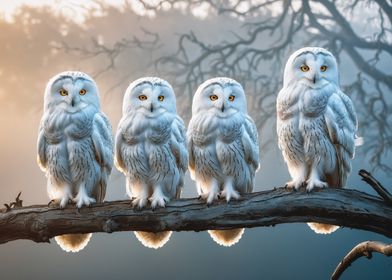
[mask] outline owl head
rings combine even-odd
[[[153,118],[158,117],[162,114],[167,112],[172,113],[176,113],[176,99],[171,85],[166,81],[157,77],[143,77],[132,82],[128,87],[125,93],[123,103],[123,115],[127,114],[128,112],[137,111],[148,117]]]
[[[247,112],[247,104],[244,91],[241,85],[236,81],[232,79],[224,77],[216,77],[218,78],[213,78],[206,81],[199,86],[193,98],[192,113],[195,114],[202,112],[208,112],[213,113],[219,117],[223,118],[228,117],[238,112],[245,113]]]
[[[338,69],[336,60],[332,54],[324,48],[312,47],[307,47],[298,50],[291,55],[286,63],[284,75],[284,88],[294,82],[300,82],[305,85],[312,88],[322,88],[331,83],[338,86]]]
[[[92,78],[83,72],[75,71],[67,71],[58,74],[51,78],[46,86],[44,102],[44,111],[48,110],[52,108],[60,108],[66,112],[73,114],[81,111],[87,107],[92,106],[99,110],[100,108],[99,93],[96,84]]]

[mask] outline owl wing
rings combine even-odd
[[[347,177],[351,170],[351,160],[354,156],[355,148],[355,134],[357,127],[357,119],[353,104],[350,98],[342,92],[339,91],[333,94],[332,94],[328,101],[324,117],[326,122],[327,127],[330,140],[334,144],[337,156],[337,160],[338,162],[337,167],[334,173],[330,175],[331,178],[326,181],[332,186],[344,187],[346,182]],[[333,183],[328,182],[331,180]]]
[[[172,152],[176,159],[176,164],[181,173],[179,185],[177,187],[176,198],[179,198],[183,184],[183,177],[188,167],[188,153],[186,143],[186,138],[185,125],[180,117],[176,116],[172,123],[171,127],[172,129],[172,133],[170,143],[170,147]]]
[[[191,179],[194,180],[195,180],[195,160],[193,154],[193,149],[194,144],[192,139],[193,123],[192,118],[189,124],[186,136],[188,153],[189,158],[188,159],[188,167],[190,174]]]
[[[253,120],[250,116],[247,115],[244,124],[244,130],[242,136],[242,142],[244,149],[245,155],[245,159],[252,168],[253,170],[253,174],[259,167],[259,150],[258,133],[257,128]]]
[[[171,149],[176,159],[177,167],[183,171],[184,172],[187,170],[188,166],[188,154],[186,144],[185,126],[182,120],[177,116],[173,121],[171,126],[172,130],[171,141],[170,143]]]
[[[121,154],[122,147],[124,143],[123,133],[122,120],[121,120],[118,127],[115,138],[115,156],[114,163],[117,169],[121,172],[125,174],[126,170],[125,164],[123,160],[122,153]]]
[[[40,167],[42,171],[46,172],[47,168],[47,164],[46,151],[47,145],[46,138],[44,134],[44,124],[43,120],[41,120],[39,128],[37,143],[38,150],[37,151],[37,162]]]
[[[102,113],[95,114],[93,122],[92,139],[94,147],[95,158],[101,167],[100,189],[98,193],[98,197],[97,201],[102,201],[106,192],[106,187],[108,178],[111,172],[113,165],[113,148],[112,129],[109,121],[106,116]]]

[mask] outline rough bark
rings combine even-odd
[[[243,227],[273,226],[281,223],[314,222],[332,224],[375,232],[392,238],[392,206],[377,197],[353,190],[341,189],[330,189],[316,190],[310,193],[299,191],[295,192],[281,188],[272,190],[248,194],[239,200],[228,203],[222,200],[208,207],[204,202],[197,199],[180,199],[169,202],[166,208],[161,208],[154,211],[149,208],[142,211],[133,211],[129,201],[119,201],[107,202],[78,210],[72,205],[65,209],[44,205],[5,209],[0,214],[0,243],[21,239],[28,239],[38,242],[49,242],[49,239],[57,235],[77,233],[129,231],[201,231],[211,229],[229,229]]]

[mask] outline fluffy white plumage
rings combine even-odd
[[[313,48],[309,47],[300,49],[292,54],[287,62],[284,73],[284,85],[277,98],[277,131],[280,149],[287,164],[292,181],[286,183],[288,187],[297,189],[304,185],[309,192],[315,187],[333,187],[340,188],[345,186],[348,175],[351,170],[351,160],[354,156],[357,122],[355,110],[350,98],[341,91],[338,79],[338,67],[334,56],[328,51],[322,48]],[[329,229],[323,228],[320,232],[327,233]],[[319,224],[312,223],[313,228]],[[336,230],[336,226],[330,227],[332,233],[332,227]]]
[[[229,78],[220,77],[208,80],[198,87],[193,99],[192,116],[187,133],[187,138],[189,154],[189,169],[192,177],[196,182],[198,193],[210,204],[221,195],[228,201],[239,198],[241,194],[248,193],[253,190],[255,173],[259,165],[259,156],[258,133],[254,122],[247,113],[246,97],[242,86],[234,80]],[[213,234],[217,231],[209,231],[215,240],[224,235],[226,240],[221,242],[227,245],[234,244],[243,231],[233,230],[231,238],[226,238],[229,234]]]
[[[101,202],[104,198],[106,191],[107,181],[113,165],[113,143],[110,123],[100,109],[100,103],[98,89],[93,79],[83,72],[69,71],[58,74],[49,80],[45,91],[44,102],[44,112],[40,124],[38,139],[38,163],[47,176],[47,188],[48,196],[62,207],[66,206],[70,200],[74,201],[78,208],[96,202]],[[68,250],[77,251],[81,249],[77,244],[85,246],[88,242],[82,242],[82,234],[77,238],[80,242],[68,242],[73,246]],[[66,235],[70,237],[78,235]],[[55,240],[59,242],[60,237]]]
[[[134,198],[133,203],[134,207],[141,209],[150,201],[152,208],[163,207],[171,199],[179,197],[183,186],[183,177],[188,165],[188,153],[186,148],[185,127],[183,121],[176,113],[176,99],[171,85],[163,79],[152,77],[145,77],[132,82],[126,90],[123,103],[123,115],[120,121],[116,135],[115,160],[116,167],[126,176],[126,186],[128,195]],[[170,236],[144,233],[138,234],[138,238],[145,238],[146,244],[152,244],[148,247],[157,247],[150,242],[159,242],[155,239],[162,239]]]

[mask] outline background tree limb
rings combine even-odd
[[[383,254],[387,256],[392,256],[392,244],[385,244],[381,242],[373,241],[367,241],[359,244],[354,247],[343,259],[338,265],[335,270],[331,277],[332,280],[336,280],[339,279],[343,272],[355,261],[360,257],[365,256],[369,259],[372,258],[372,253],[377,252]]]
[[[133,211],[129,200],[107,202],[78,210],[73,206],[63,209],[44,205],[13,208],[6,212],[0,213],[0,243],[21,239],[28,239],[38,242],[49,242],[49,239],[57,235],[76,233],[130,231],[162,231],[166,230],[181,231],[199,231],[211,229],[226,229],[244,227],[272,226],[283,223],[308,222],[315,222],[331,224],[347,227],[366,230],[392,237],[392,207],[379,198],[355,190],[335,189],[330,188],[307,193],[303,191],[294,192],[283,188],[249,194],[238,200],[228,204],[222,200],[208,207],[204,202],[197,199],[181,199],[170,202],[166,208],[161,208],[156,210],[146,209],[142,211]]]

